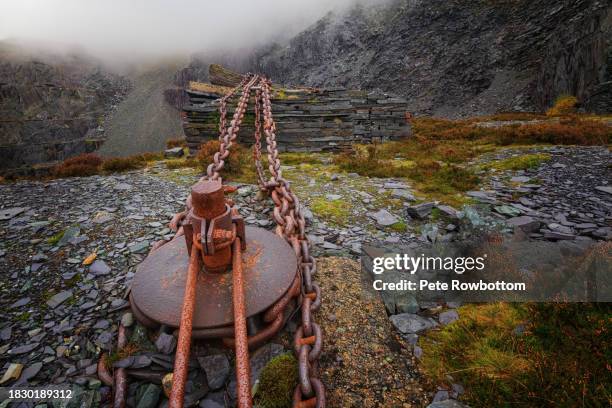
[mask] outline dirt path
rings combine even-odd
[[[388,318],[381,300],[374,294],[368,292],[361,278],[361,268],[358,262],[344,258],[319,258],[316,278],[323,291],[323,304],[316,316],[324,332],[324,351],[321,358],[321,377],[327,388],[327,407],[421,407],[427,404],[428,398],[422,387],[423,382],[415,366],[415,360],[406,343],[397,335]]]

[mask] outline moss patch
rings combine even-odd
[[[310,205],[311,210],[317,215],[322,218],[337,224],[343,224],[347,222],[348,217],[350,214],[350,204],[341,199],[332,201],[322,198],[315,198]]]
[[[63,238],[65,231],[61,231],[47,239],[47,243],[51,245],[55,245]]]
[[[538,167],[543,163],[550,160],[551,156],[548,154],[529,154],[527,155],[517,156],[498,161],[491,162],[483,166],[482,168],[502,170],[524,170]]]
[[[291,406],[293,392],[298,382],[298,370],[297,361],[291,352],[274,357],[263,369],[260,375],[260,383],[255,397],[255,401],[258,407],[265,408],[287,408]]]

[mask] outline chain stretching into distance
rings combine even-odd
[[[220,149],[214,156],[214,162],[207,167],[207,179],[218,179],[224,166],[224,161],[230,154],[229,150],[236,138],[249,101],[251,89],[257,85],[255,100],[255,142],[253,148],[253,153],[259,184],[262,189],[269,192],[274,204],[273,217],[277,225],[276,233],[284,238],[292,247],[298,259],[298,267],[302,285],[301,308],[301,323],[294,337],[294,348],[298,360],[299,383],[294,392],[293,401],[293,408],[325,408],[325,387],[318,377],[318,359],[321,353],[323,338],[321,328],[314,320],[313,313],[319,309],[321,302],[321,289],[312,279],[316,272],[316,261],[310,254],[310,245],[305,232],[306,225],[299,200],[290,188],[289,182],[283,178],[276,140],[276,127],[272,116],[271,97],[271,82],[262,76],[247,74],[240,85],[221,100],[220,113]],[[226,101],[242,86],[242,94],[229,127],[225,130]],[[263,129],[266,138],[270,179],[266,182],[261,161],[261,125],[260,118],[263,109]]]

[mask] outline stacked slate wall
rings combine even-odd
[[[366,143],[400,139],[410,135],[410,127],[406,120],[407,104],[405,100],[380,93],[370,93],[358,90],[347,90],[342,88],[312,89],[281,90],[274,92],[272,100],[272,109],[277,128],[276,137],[280,151],[318,151],[341,150],[355,143]],[[218,138],[219,126],[218,95],[188,90],[190,103],[183,108],[183,126],[188,146],[194,151],[201,143]],[[239,142],[248,145],[253,144],[254,122],[254,103],[252,97],[238,135]],[[228,102],[227,124],[231,121],[239,94]]]

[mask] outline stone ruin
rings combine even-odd
[[[400,139],[411,135],[410,116],[405,99],[380,92],[370,92],[363,90],[351,90],[343,88],[283,88],[275,84],[273,88],[272,107],[277,128],[276,137],[280,151],[330,151],[347,149],[354,143],[372,143]],[[237,85],[235,76],[220,74],[219,66],[211,65],[210,70],[211,85],[192,81],[186,91],[190,102],[183,107],[183,127],[188,147],[193,151],[197,150],[201,144],[210,140],[217,140],[219,133],[219,97],[231,89],[229,85]],[[254,111],[252,107],[247,111],[238,135],[239,142],[250,146],[254,141]],[[239,93],[228,102],[228,124],[234,112]]]

